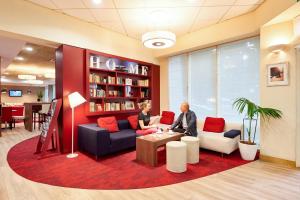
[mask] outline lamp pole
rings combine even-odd
[[[72,107],[72,153],[67,155],[68,158],[74,158],[78,156],[78,154],[76,153],[74,153],[74,107]]]

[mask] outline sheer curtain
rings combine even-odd
[[[180,112],[179,108],[181,103],[188,100],[188,72],[187,57],[186,53],[181,55],[175,56],[169,58],[168,72],[169,76],[169,110],[174,111],[177,117],[180,113]]]
[[[191,108],[196,114],[198,119],[204,119],[208,116],[217,116],[216,110],[216,106],[217,76],[216,69],[217,65],[216,60],[216,48],[211,48],[207,49],[190,53],[189,56],[189,96],[189,101]]]

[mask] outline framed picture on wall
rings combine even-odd
[[[267,86],[284,86],[289,84],[288,70],[288,62],[281,62],[283,63],[268,64],[267,67]]]

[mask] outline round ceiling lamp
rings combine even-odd
[[[174,45],[176,41],[176,36],[174,33],[167,31],[151,31],[153,32],[148,32],[142,35],[142,41],[145,47],[150,48],[157,49],[161,49],[170,47]]]

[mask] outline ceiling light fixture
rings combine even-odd
[[[102,2],[102,0],[93,0],[93,3],[96,4],[101,4]]]
[[[34,75],[18,75],[18,79],[27,80],[36,80],[36,76]]]
[[[26,46],[24,49],[29,52],[32,52],[33,51],[33,47],[29,46]]]
[[[35,84],[40,85],[44,83],[44,81],[40,80],[26,80],[25,83],[31,84]]]
[[[14,60],[23,61],[24,59],[24,58],[20,56],[18,56],[14,58],[16,59]]]
[[[150,48],[157,49],[161,49],[170,47],[174,45],[176,41],[176,36],[174,33],[167,31],[151,31],[153,32],[148,32],[142,35],[142,41],[145,47]]]

